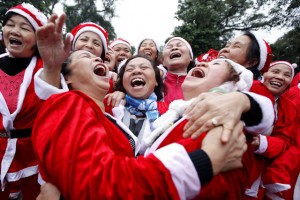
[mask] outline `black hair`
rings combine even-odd
[[[123,86],[123,78],[127,64],[132,60],[136,58],[144,58],[148,60],[153,68],[155,73],[156,83],[157,81],[157,86],[155,86],[154,91],[157,97],[157,101],[163,99],[164,86],[163,81],[160,75],[160,71],[155,65],[155,64],[154,60],[146,56],[137,54],[138,55],[133,56],[127,60],[121,68],[119,73],[118,75],[118,79],[115,85],[115,89],[116,91],[120,91],[126,93],[127,93],[124,87]]]
[[[138,47],[137,52],[137,54],[139,54],[139,50],[142,44],[145,40],[151,40],[155,43],[156,47],[157,51],[156,49],[157,56],[155,60],[154,61],[156,66],[160,65],[161,63],[160,58],[160,54],[157,44],[152,39],[148,38],[147,38],[143,40],[142,40]]]
[[[250,40],[251,41],[249,46],[247,50],[247,54],[246,57],[249,62],[253,62],[256,58],[258,62],[257,61],[256,65],[252,66],[249,68],[246,69],[250,70],[253,74],[253,76],[255,80],[261,79],[262,75],[262,74],[258,68],[259,65],[261,61],[260,58],[260,48],[257,40],[254,34],[248,31],[247,31],[243,33],[243,35],[248,36]]]

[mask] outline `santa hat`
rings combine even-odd
[[[131,46],[129,42],[126,40],[122,38],[118,38],[116,39],[112,41],[111,41],[109,45],[112,47],[113,47],[118,44],[123,44],[128,46],[131,51]]]
[[[267,71],[268,71],[272,57],[272,51],[270,45],[258,35],[256,34],[252,34],[256,37],[255,38],[259,45],[260,53],[260,58],[259,62],[258,69],[263,73]]]
[[[217,51],[213,49],[208,49],[210,50],[206,53],[200,55],[195,59],[195,63],[197,64],[201,62],[209,62],[217,58],[218,58],[218,51]]]
[[[72,29],[70,34],[71,34],[72,45],[72,49],[74,49],[76,40],[77,40],[80,35],[84,32],[90,31],[96,33],[100,38],[102,42],[102,44],[104,48],[104,53],[108,52],[107,51],[108,39],[108,34],[107,30],[100,26],[95,23],[91,22],[84,22],[86,23],[81,23]]]
[[[290,67],[291,68],[292,76],[291,77],[293,78],[295,73],[294,70],[297,66],[297,64],[295,63],[292,64],[286,61],[274,61],[276,62],[272,62],[270,65],[270,69],[273,65],[274,66],[278,64],[284,64]]]
[[[23,3],[11,8],[7,11],[5,15],[6,15],[11,12],[16,13],[24,17],[28,20],[35,30],[37,30],[37,28],[42,26],[46,24],[47,22],[47,17],[40,11],[32,5],[28,3]]]
[[[188,48],[190,53],[191,58],[193,59],[193,53],[190,43],[189,45],[189,41],[188,43],[184,38],[180,37],[174,37],[170,39],[169,39],[167,43],[165,44],[164,49],[166,48],[166,47],[169,43],[170,42],[173,40],[179,40],[183,42]]]

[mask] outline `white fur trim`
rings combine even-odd
[[[170,39],[169,39],[165,45],[164,48],[164,50],[169,43],[170,42],[173,40],[180,40],[181,41],[188,47],[191,58],[192,60],[193,58],[193,52],[191,46],[184,38],[180,37],[174,37]]]
[[[199,179],[195,168],[186,151],[183,146],[175,143],[164,147],[154,152],[154,154],[164,165],[170,172],[174,183],[177,189],[180,199],[192,199],[200,192],[201,184]]]
[[[25,178],[36,174],[38,173],[38,165],[36,165],[28,167],[16,172],[12,173],[7,173],[7,177],[6,177],[8,182],[12,182],[20,180],[21,178]]]
[[[167,69],[165,67],[164,68],[162,64],[161,64],[157,66],[158,69],[163,72],[163,74],[162,79],[164,80],[166,76],[167,72]]]
[[[276,62],[272,62],[270,65],[270,68],[278,64],[283,64],[288,66],[289,67],[290,67],[292,74],[291,78],[292,77],[293,78],[295,73],[294,70],[297,66],[298,65],[294,63],[292,64],[288,62],[284,61],[274,61]]]
[[[294,192],[294,200],[300,200],[300,172],[299,174],[295,185]]]
[[[47,22],[47,18],[45,15],[32,5],[28,3],[23,3],[21,4],[23,8],[18,7],[14,7],[10,9],[6,12],[6,14],[10,12],[14,12],[26,18],[31,24],[33,26],[36,31],[37,29],[37,28],[46,24]],[[35,19],[30,15],[31,14],[35,16],[36,19]],[[40,23],[41,25],[37,24]],[[30,12],[30,14],[28,13]],[[37,20],[39,21],[36,21]]]
[[[39,174],[38,172],[38,182],[41,186],[42,185],[46,183],[41,176],[40,172]]]
[[[250,189],[248,188],[246,189],[245,194],[245,195],[257,198],[260,184],[261,184],[261,175],[259,175],[259,177],[255,180],[253,184],[252,184]]]
[[[153,144],[146,150],[144,154],[145,156],[150,154],[151,153],[155,152],[158,148],[159,146],[173,129],[184,120],[187,118],[184,115],[182,118],[175,123],[170,127],[160,136],[159,137],[159,138],[155,140]]]
[[[117,73],[119,74],[121,69],[124,65],[126,63],[127,59],[123,59],[125,60],[122,60],[119,64],[117,68]]]
[[[111,48],[112,47],[113,47],[118,44],[123,44],[129,47],[130,51],[131,49],[130,43],[126,42],[122,40],[117,39],[113,41],[110,43]]]
[[[16,144],[17,140],[15,137],[14,139],[8,138],[7,140],[7,144],[5,152],[1,162],[1,188],[3,192],[5,188],[6,178],[5,180],[8,171],[13,160],[14,156],[16,152]]]
[[[262,38],[256,34],[254,34],[255,37],[259,45],[260,51],[260,61],[258,67],[259,70],[262,70],[264,68],[267,58],[267,53],[268,55],[266,44]]]
[[[40,75],[43,69],[39,69],[37,73],[36,73],[34,77],[35,91],[37,95],[40,99],[44,100],[48,99],[52,94],[64,93],[63,92],[69,91],[68,87],[63,76],[61,74],[61,84],[62,88],[60,89],[51,85],[40,78]]]
[[[268,141],[266,136],[264,135],[258,135],[259,137],[260,142],[259,147],[254,153],[259,154],[261,154],[265,153],[268,147]]]
[[[251,133],[263,134],[264,135],[270,131],[267,131],[271,128],[274,122],[275,117],[274,113],[274,109],[272,103],[270,99],[264,96],[250,92],[248,92],[244,91],[244,93],[249,95],[256,100],[256,101],[260,106],[262,113],[262,118],[261,122],[257,125],[253,126],[249,126],[245,127],[246,131],[250,132]]]
[[[100,30],[95,27],[90,26],[86,26],[82,28],[76,33],[76,34],[73,39],[72,45],[72,49],[76,48],[75,47],[75,43],[78,37],[84,32],[90,31],[96,33],[100,38],[102,42],[103,47],[104,45],[105,54],[107,51],[107,43],[106,39],[104,35]]]

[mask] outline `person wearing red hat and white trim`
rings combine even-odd
[[[253,72],[255,80],[262,80],[262,73],[268,71],[272,56],[272,51],[268,43],[259,36],[251,32],[246,32],[238,36],[227,42],[226,46],[219,51],[218,57],[230,59],[240,64],[248,69]]]
[[[100,26],[92,22],[86,22],[80,24],[73,28],[69,34],[71,34],[72,42],[72,50],[84,49],[92,53],[97,56],[101,57],[103,61],[105,59],[105,55],[107,51],[108,38],[108,34],[107,30]]]
[[[264,83],[276,99],[275,109],[276,113],[276,120],[271,137],[259,137],[259,146],[257,152],[265,157],[274,159],[267,166],[263,172],[262,177],[262,182],[265,189],[265,195],[270,199],[278,198],[287,199],[292,199],[296,180],[300,170],[300,159],[293,159],[300,156],[300,140],[299,123],[300,121],[299,114],[295,105],[283,94],[289,87],[293,77],[294,77],[294,65],[286,61],[276,61],[271,63],[268,71],[264,73]]]
[[[171,102],[178,99],[183,99],[183,94],[181,88],[181,86],[186,76],[189,69],[194,66],[193,53],[192,49],[190,45],[184,38],[180,37],[171,37],[165,45],[162,53],[163,57],[163,64],[167,69],[167,74],[164,81],[165,86],[167,91],[164,97],[164,102]]]
[[[31,137],[31,129],[37,113],[44,100],[38,96],[34,82],[34,76],[39,69],[43,67],[43,63],[40,57],[37,49],[36,30],[47,23],[47,19],[45,15],[29,3],[23,3],[9,9],[6,13],[3,23],[3,39],[7,53],[0,54],[0,78],[2,81],[0,88],[1,93],[0,98],[1,110],[0,143],[1,174],[0,179],[1,190],[0,193],[0,199],[17,198],[21,190],[23,199],[35,199],[39,191],[39,186],[37,182],[38,167],[36,158],[32,148]],[[53,89],[56,92],[61,90]]]
[[[111,46],[115,52],[116,54],[117,64],[116,62],[116,67],[120,68],[120,63],[126,59],[132,57],[132,49],[130,43],[126,40],[122,38],[118,38],[110,42],[109,46]]]

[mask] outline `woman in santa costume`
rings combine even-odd
[[[38,90],[38,86],[34,84],[34,77],[37,72],[43,65],[37,49],[36,37],[35,33],[38,28],[46,24],[47,20],[46,16],[30,4],[23,3],[9,9],[6,13],[3,23],[3,39],[6,49],[6,53],[0,55],[1,75],[2,84],[1,85],[1,117],[2,123],[0,133],[0,143],[1,173],[0,182],[1,188],[0,195],[0,199],[8,199],[8,195],[12,198],[17,198],[21,190],[23,199],[35,199],[39,191],[39,186],[37,183],[37,176],[38,172],[37,161],[33,151],[31,140],[31,132],[34,120],[39,109],[44,99],[52,92],[59,91],[56,87],[47,94]]]
[[[102,60],[89,52],[82,50],[73,52],[63,66],[62,71],[71,91],[57,95],[52,95],[44,104],[33,129],[33,143],[38,158],[41,175],[45,180],[58,186],[64,198],[69,199],[105,199],[128,198],[143,199],[147,198],[156,199],[191,199],[200,191],[200,185],[209,180],[212,175],[224,169],[224,163],[236,156],[238,160],[244,150],[243,134],[240,134],[241,124],[233,131],[233,135],[227,145],[217,143],[211,144],[212,141],[220,140],[220,134],[213,134],[203,141],[202,148],[189,154],[179,144],[174,144],[160,150],[146,157],[135,157],[136,151],[135,136],[117,119],[104,112],[103,100],[109,87],[108,78],[108,68],[103,64]],[[42,55],[48,55],[44,58],[45,66],[55,68],[63,63],[65,59],[53,59],[67,50],[58,45],[54,45],[55,51],[49,47],[53,44],[61,43],[51,31],[56,25],[51,22],[38,31],[39,43],[46,47],[48,41],[49,48],[42,48]],[[151,62],[144,62],[146,66],[151,67]],[[228,151],[234,146],[232,154]]]
[[[259,147],[256,152],[268,158],[268,165],[262,175],[262,181],[263,185],[266,189],[265,195],[270,199],[278,198],[287,199],[292,199],[295,183],[300,170],[300,163],[299,159],[293,159],[300,156],[299,145],[299,114],[294,104],[284,93],[285,91],[289,89],[291,81],[294,76],[294,66],[290,63],[286,61],[276,61],[270,64],[270,68],[264,75],[264,83],[274,97],[275,99],[275,104],[276,118],[272,132],[271,137],[260,136],[258,141]]]

